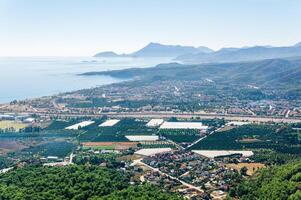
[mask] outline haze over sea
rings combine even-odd
[[[123,80],[105,76],[79,76],[76,74],[93,71],[101,71],[122,69],[136,67],[150,67],[162,63],[171,61],[167,58],[105,58],[83,57],[34,57],[32,58],[26,57],[20,58],[0,58],[0,103],[4,103],[16,100],[23,100],[28,98],[32,98],[56,94],[66,92],[108,84],[119,82]]]

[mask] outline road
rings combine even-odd
[[[212,134],[222,129],[223,128],[219,128],[217,129],[213,131],[212,131],[208,134],[203,137],[202,137],[191,144],[189,145],[185,148],[184,149],[186,150],[198,143]]]
[[[193,117],[195,118],[197,117],[200,119],[224,118],[225,120],[234,121],[240,121],[261,122],[278,122],[295,123],[299,123],[301,122],[301,118],[289,118],[281,117],[283,118],[273,117],[256,116],[234,115],[210,114],[188,113],[178,113],[158,112],[129,112],[125,113],[112,113],[102,114],[112,117],[118,117],[122,118],[124,117],[145,118],[168,118],[172,117],[183,118],[189,119]]]
[[[137,159],[139,160],[134,160],[132,164],[135,165],[142,165],[148,168],[150,168],[150,169],[159,173],[162,175],[168,176],[170,178],[174,180],[177,180],[178,181],[183,185],[189,188],[194,189],[202,193],[204,192],[203,190],[198,187],[195,186],[185,182],[175,177],[163,172],[156,168],[154,168],[150,166],[143,162],[142,163],[142,159]]]
[[[119,118],[129,117],[138,118],[167,118],[174,117],[186,119],[195,118],[203,119],[207,119],[222,118],[229,121],[239,121],[262,122],[273,122],[280,123],[278,122],[293,123],[301,123],[301,118],[278,117],[264,116],[257,116],[235,115],[212,114],[194,113],[183,113],[161,112],[120,112],[122,113],[116,112],[107,113],[93,114],[66,114],[50,113],[38,112],[32,113],[29,112],[25,113],[18,113],[21,114],[37,114],[41,116],[50,116],[73,117],[100,117],[105,115],[110,117]]]

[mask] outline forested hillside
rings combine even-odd
[[[14,170],[8,173],[0,175],[0,200],[19,200],[24,199],[33,200],[50,200],[54,199],[59,200],[66,200],[71,199],[75,200],[94,199],[154,199],[152,200],[159,199],[163,200],[167,199],[181,199],[176,196],[162,191],[156,187],[147,185],[137,186],[130,186],[129,182],[130,178],[129,174],[112,169],[106,169],[95,166],[84,166],[72,165],[74,166],[62,167],[46,167],[38,166],[26,167]]]
[[[236,196],[243,200],[265,199],[268,200],[301,200],[301,161],[297,161],[286,165],[278,166],[273,167],[261,170],[257,177],[246,181],[242,183],[235,189],[231,190],[230,195],[234,197]]]

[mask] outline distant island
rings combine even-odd
[[[94,57],[121,57],[124,55],[120,55],[114,52],[110,51],[104,51],[106,52],[101,52],[96,54]]]

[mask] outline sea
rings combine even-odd
[[[130,57],[114,58],[77,57],[30,57],[6,58],[2,57],[0,60],[0,103],[7,103],[16,100],[22,100],[73,91],[81,89],[91,88],[107,84],[120,82],[125,80],[113,78],[109,76],[78,76],[82,73],[94,71],[101,71],[116,70],[136,67],[140,67],[142,68],[155,66],[158,64],[172,62],[171,58],[134,58]]]

